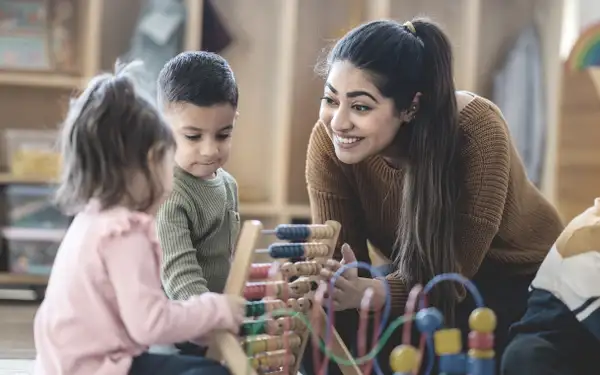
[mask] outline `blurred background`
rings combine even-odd
[[[240,116],[234,139],[233,154],[226,168],[238,178],[242,219],[260,219],[269,227],[279,223],[309,221],[309,209],[304,177],[305,155],[309,135],[317,117],[323,82],[312,72],[317,60],[335,40],[357,24],[377,18],[390,18],[403,22],[419,15],[430,17],[444,28],[454,45],[456,88],[471,91],[494,100],[503,110],[531,178],[568,220],[590,204],[600,188],[600,53],[600,2],[593,0],[161,0],[0,0],[0,290],[0,359],[30,359],[35,355],[30,326],[37,304],[43,297],[45,284],[58,245],[70,220],[55,210],[49,202],[61,157],[55,151],[56,136],[70,96],[74,96],[90,77],[102,71],[111,71],[117,58],[141,58],[154,76],[167,60],[183,50],[206,50],[220,53],[230,62],[240,86]],[[155,90],[150,80],[147,89]]]

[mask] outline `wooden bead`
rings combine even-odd
[[[492,350],[486,350],[470,349],[468,352],[468,356],[472,358],[483,359],[489,359],[494,358],[495,354],[496,353]]]
[[[289,285],[291,292],[291,296],[294,297],[298,298],[311,291],[311,289],[310,282],[305,280],[296,280]]]
[[[291,277],[295,276],[297,272],[295,264],[291,262],[287,262],[283,264],[282,264],[280,268],[280,271],[284,277],[284,278],[288,279]]]
[[[469,344],[469,348],[471,349],[488,350],[492,350],[494,347],[494,333],[486,333],[474,331],[471,331],[468,336]]]
[[[417,370],[418,358],[418,353],[417,349],[412,346],[408,345],[402,345],[395,348],[392,352],[390,356],[390,366],[392,370],[397,373],[410,373]]]
[[[297,300],[300,312],[307,313],[310,309],[312,307],[312,303],[309,298],[302,297]]]
[[[487,308],[477,308],[470,314],[469,321],[469,325],[471,330],[480,332],[485,333],[490,333],[494,331],[496,327],[497,322],[495,313],[491,309]]]
[[[456,354],[461,352],[462,348],[462,336],[460,330],[456,329],[440,329],[434,333],[434,343],[435,351],[437,355],[443,355]]]

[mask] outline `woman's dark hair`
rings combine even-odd
[[[347,61],[368,74],[383,96],[393,99],[398,113],[408,110],[416,94],[421,93],[418,111],[411,122],[402,126],[394,146],[404,148],[400,151],[405,157],[402,206],[399,215],[399,226],[393,256],[393,261],[401,278],[407,281],[410,287],[418,283],[424,284],[437,274],[452,272],[457,272],[457,261],[455,253],[455,224],[461,180],[457,166],[459,142],[458,114],[453,74],[453,62],[451,46],[447,37],[437,25],[428,20],[419,18],[403,25],[394,21],[380,20],[364,24],[352,30],[333,47],[327,58],[326,71],[337,61]],[[451,316],[460,292],[457,285],[445,283],[436,288],[431,300]]]
[[[125,201],[137,210],[144,211],[151,207],[164,193],[159,176],[155,176],[151,165],[154,161],[161,162],[168,151],[175,147],[174,137],[170,129],[151,102],[149,98],[144,98],[144,93],[136,91],[134,82],[135,70],[139,70],[140,63],[135,62],[117,69],[116,75],[103,74],[93,78],[81,95],[72,101],[64,123],[60,143],[63,161],[60,185],[56,194],[56,203],[66,212],[70,214],[77,213],[92,198],[97,199],[103,209],[115,206]],[[134,196],[134,192],[130,191],[131,182],[139,175],[145,179],[142,186],[148,186],[149,192],[146,196]]]

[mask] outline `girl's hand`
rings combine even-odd
[[[231,319],[230,318],[224,328],[235,334],[239,333],[239,328],[243,322],[245,315],[246,305],[246,301],[241,297],[229,295],[222,296],[225,298],[229,307]]]
[[[359,308],[364,294],[367,288],[372,287],[373,279],[358,277],[358,268],[351,268],[346,270],[336,279],[333,291],[329,290],[325,297],[332,299],[332,304],[335,311]],[[320,275],[328,284],[335,273],[344,265],[356,262],[356,257],[349,245],[345,244],[341,247],[343,259],[340,263],[332,259],[327,261]],[[329,306],[329,301],[323,301],[323,307]]]

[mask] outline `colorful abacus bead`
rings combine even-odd
[[[283,240],[296,241],[307,240],[310,236],[311,232],[308,225],[279,224],[275,229],[275,234],[278,239]]]
[[[328,225],[320,224],[321,225],[314,224],[310,225],[298,224],[283,224],[277,226],[274,231],[277,238],[281,240],[298,241],[302,241],[310,239],[317,240],[331,238],[335,234],[335,229]]]
[[[416,325],[419,331],[424,334],[432,334],[442,326],[443,322],[443,316],[440,311],[435,308],[427,308],[419,311],[416,315]]]
[[[392,352],[390,356],[390,366],[395,375],[410,375],[418,370],[418,357],[419,357],[417,349],[415,347],[408,345],[402,345],[396,347]]]
[[[319,243],[277,243],[269,246],[268,251],[270,256],[275,259],[308,257],[308,258],[326,257],[329,252],[329,247],[327,244]]]
[[[467,365],[466,357],[462,352],[462,338],[461,331],[453,328],[454,329],[440,329],[434,333],[434,346],[436,354],[439,356],[439,369],[440,373],[450,375],[466,373]]]

